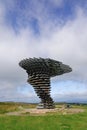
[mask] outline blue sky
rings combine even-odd
[[[13,101],[36,102],[40,101],[36,95],[32,87],[27,82],[27,75],[25,71],[21,69],[18,65],[19,61],[25,58],[32,57],[41,57],[45,58],[48,57],[62,62],[71,66],[73,70],[71,73],[65,74],[51,79],[51,94],[54,100],[55,101],[86,102],[87,100],[87,76],[86,72],[87,68],[87,56],[86,58],[87,52],[87,0],[0,0],[0,62],[1,60],[0,69],[0,101]]]

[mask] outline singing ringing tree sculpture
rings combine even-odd
[[[30,59],[25,59],[21,61],[20,61],[19,65],[24,69],[25,69],[28,74],[28,80],[27,80],[33,87],[40,99],[41,99],[41,103],[43,104],[43,108],[46,108],[51,109],[55,107],[54,104],[53,100],[50,95],[50,89],[51,91],[50,82],[50,78],[55,76],[60,75],[64,73],[67,73],[72,71],[72,69],[67,65],[61,64],[63,63],[52,59],[46,58],[47,59],[41,58],[28,58]]]

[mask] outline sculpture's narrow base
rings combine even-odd
[[[50,93],[50,78],[47,74],[43,73],[44,74],[34,74],[30,76],[29,77],[28,81],[34,88],[37,94],[41,100],[42,107],[41,105],[40,107],[40,103],[37,108],[41,108],[39,107],[47,109],[51,109],[55,108],[54,105],[53,99],[51,98]]]
[[[54,104],[52,105],[51,103],[50,107],[48,104],[44,105],[43,103],[39,103],[37,107],[35,108],[40,109],[54,109],[55,108]]]

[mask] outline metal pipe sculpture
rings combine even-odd
[[[21,61],[20,61],[19,65],[24,69],[25,69],[28,74],[28,80],[27,80],[34,88],[37,94],[41,100],[42,105],[43,103],[43,108],[46,108],[51,109],[55,107],[54,104],[53,100],[50,95],[50,78],[55,76],[60,75],[64,73],[67,73],[72,71],[72,69],[67,65],[61,64],[63,63],[52,59],[46,58],[47,59],[41,58],[28,58],[30,59],[25,59]]]

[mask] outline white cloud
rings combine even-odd
[[[2,98],[5,90],[9,90],[8,91],[5,98],[10,97],[10,99],[15,97],[16,90],[14,90],[15,87],[15,89],[22,85],[26,82],[27,78],[27,74],[18,66],[19,61],[23,59],[23,58],[34,57],[49,57],[57,60],[62,61],[66,64],[68,64],[72,67],[73,71],[71,74],[67,74],[63,76],[60,76],[59,79],[64,80],[64,79],[71,80],[87,81],[87,76],[86,72],[87,68],[87,57],[86,59],[87,51],[87,23],[87,16],[83,14],[83,12],[82,11],[78,11],[76,18],[72,20],[69,20],[64,26],[60,27],[55,26],[55,24],[51,29],[51,23],[46,23],[45,26],[45,30],[43,24],[45,23],[41,22],[40,23],[42,28],[41,32],[40,37],[36,37],[32,32],[31,30],[25,29],[21,29],[19,34],[15,34],[12,28],[6,26],[5,23],[1,24],[0,22],[0,89],[2,90],[0,94]],[[4,17],[4,12],[2,8],[0,11],[1,20],[2,22]],[[21,94],[19,94],[18,97],[21,97]],[[73,95],[72,93],[69,94]],[[41,17],[38,15],[37,15],[37,16]]]
[[[50,3],[51,1],[53,5],[59,7],[63,6],[63,0],[50,0]]]

